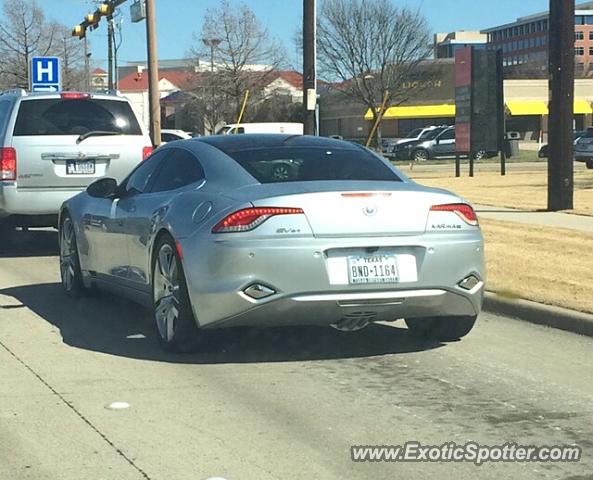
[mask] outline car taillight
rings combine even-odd
[[[219,233],[242,232],[249,231],[254,229],[273,216],[284,215],[304,214],[303,210],[299,208],[258,207],[253,208],[248,208],[237,211],[229,215],[217,224],[212,230],[213,233]]]
[[[449,212],[455,213],[463,220],[470,225],[474,226],[478,226],[478,218],[474,210],[471,206],[467,204],[458,203],[456,204],[451,204],[435,205],[431,207],[430,211]]]
[[[143,161],[145,160],[153,153],[154,149],[152,146],[145,146],[147,147],[143,147],[142,154]]]
[[[0,180],[16,181],[16,150],[13,148],[0,148]]]
[[[89,93],[73,92],[64,92],[60,94],[61,99],[66,100],[86,100],[91,98],[91,96]]]

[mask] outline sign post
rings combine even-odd
[[[31,91],[36,92],[57,92],[61,90],[61,78],[60,61],[58,57],[34,57],[31,59],[30,72],[30,83]]]

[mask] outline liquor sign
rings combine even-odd
[[[455,150],[459,153],[469,153],[471,150],[472,96],[472,67],[473,51],[471,47],[467,47],[457,51],[455,55],[455,101],[456,105],[455,142]]]
[[[501,57],[495,51],[483,50],[476,50],[468,47],[457,51],[455,59],[456,71],[455,91],[456,95],[456,152],[467,154],[478,151],[495,152],[500,150],[502,134],[500,118],[504,113],[502,82],[502,66]]]

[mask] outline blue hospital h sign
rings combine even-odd
[[[33,91],[56,92],[61,90],[61,82],[60,61],[58,57],[33,57],[31,61],[30,77],[31,89]]]

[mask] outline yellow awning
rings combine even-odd
[[[507,101],[506,106],[512,116],[546,115],[548,114],[548,110],[547,103],[543,101],[522,101],[519,100],[515,101]]]
[[[576,99],[574,102],[574,114],[592,114],[593,110],[590,103],[588,102],[589,101]]]
[[[386,111],[383,118],[388,119],[440,118],[451,117],[455,117],[455,104],[440,104],[438,105],[428,105],[406,106],[401,106],[389,107]],[[365,120],[371,120],[373,119],[371,110],[369,109],[365,116]]]

